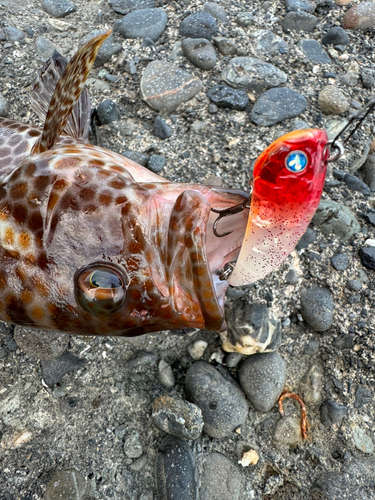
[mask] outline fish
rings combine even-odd
[[[91,109],[88,92],[84,85],[101,44],[112,32],[108,31],[91,39],[68,61],[56,52],[41,70],[32,91],[32,108],[45,123],[41,128],[0,117],[0,319],[6,322],[85,335],[135,336],[156,331],[195,328],[223,332],[226,328],[224,309],[225,293],[229,285],[239,286],[260,279],[277,267],[293,248],[310,221],[321,196],[327,162],[327,137],[324,131],[315,129],[294,132],[277,140],[262,153],[255,164],[252,195],[243,190],[194,184],[173,183],[119,154],[89,143],[88,139]],[[228,266],[237,260],[232,275],[228,275]]]

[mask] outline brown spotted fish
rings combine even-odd
[[[215,236],[213,228],[217,215],[211,209],[222,210],[245,203],[249,196],[243,191],[190,184],[174,184],[120,155],[88,143],[90,103],[84,84],[101,44],[110,35],[110,31],[89,41],[79,50],[68,64],[62,56],[55,54],[41,71],[32,95],[32,107],[45,122],[42,129],[0,117],[0,319],[4,321],[79,334],[133,336],[148,332],[189,327],[221,331],[225,329],[224,310],[224,296],[228,283],[219,272],[227,263],[236,259],[245,233],[248,210],[243,210],[219,222],[221,233],[230,230],[231,234],[220,238]]]

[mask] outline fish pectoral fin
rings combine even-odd
[[[206,252],[206,230],[211,208],[209,202],[198,191],[186,190],[179,195],[172,210],[168,232],[167,265],[171,295],[173,298],[175,279],[179,288],[184,290],[185,294],[190,296],[192,300],[198,301],[204,325],[207,329],[221,331],[223,324],[223,315],[215,294],[210,274]]]
[[[63,75],[58,82],[51,99],[48,109],[41,139],[35,145],[32,152],[36,154],[49,150],[54,146],[65,127],[69,117],[73,110],[74,106],[78,100],[83,89],[85,82],[94,63],[97,54],[101,46],[110,35],[113,30],[108,31],[93,38],[80,48],[69,62]]]
[[[56,51],[53,55],[44,65],[39,71],[38,75],[34,83],[34,86],[31,92],[31,107],[41,120],[45,121],[52,96],[56,88],[58,82],[63,76],[68,64],[67,59]],[[91,104],[88,89],[84,88],[69,117],[63,131],[69,136],[87,141],[90,123]]]

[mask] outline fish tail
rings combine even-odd
[[[93,65],[97,54],[102,44],[110,35],[113,30],[109,30],[103,34],[99,35],[88,41],[85,45],[81,47],[70,61],[67,66],[64,74],[57,84],[49,105],[41,139],[35,145],[33,149],[33,155],[51,149],[57,141],[66,124],[75,104],[78,100],[80,96],[86,80]]]

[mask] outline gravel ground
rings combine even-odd
[[[277,383],[300,394],[307,406],[308,438],[303,440],[299,432],[300,407],[293,400],[284,401],[285,417],[281,417],[275,402],[281,391],[270,396],[263,386],[271,376],[271,360],[263,353],[260,379],[252,381],[262,399],[270,398],[272,409],[260,410],[242,379],[241,357],[222,352],[219,335],[203,331],[162,332],[134,339],[78,337],[52,333],[38,337],[29,329],[0,324],[0,495],[5,499],[118,499],[151,500],[160,497],[164,500],[197,498],[194,491],[184,489],[181,477],[163,487],[163,477],[172,478],[167,451],[178,449],[186,461],[176,473],[197,482],[201,499],[375,499],[374,414],[375,348],[374,344],[375,256],[371,253],[375,243],[375,174],[373,191],[355,182],[375,134],[375,116],[371,116],[348,144],[345,157],[329,169],[323,200],[340,204],[322,204],[306,238],[278,270],[252,286],[228,295],[227,309],[234,318],[245,302],[267,305],[266,311],[281,322],[282,342],[278,350],[286,365],[274,364]],[[202,182],[247,190],[253,161],[268,144],[284,133],[303,126],[326,128],[341,114],[340,119],[364,105],[371,95],[374,82],[374,3],[368,31],[345,29],[350,43],[315,47],[315,54],[324,48],[331,61],[322,63],[309,59],[300,42],[308,39],[318,41],[332,28],[340,25],[349,5],[341,6],[329,1],[297,3],[313,10],[318,23],[309,31],[285,31],[286,7],[284,2],[219,2],[229,20],[219,23],[217,36],[229,38],[237,47],[237,54],[224,56],[216,49],[216,65],[204,71],[187,60],[176,43],[181,42],[180,23],[187,15],[203,10],[203,1],[158,3],[169,18],[162,35],[153,44],[139,39],[125,39],[115,31],[114,40],[122,47],[109,61],[93,69],[88,84],[94,107],[108,99],[115,101],[120,118],[97,128],[103,147],[121,153],[127,150],[162,156],[166,162],[161,174],[173,182]],[[46,13],[39,0],[0,0],[0,114],[34,125],[42,125],[29,104],[30,89],[45,54],[39,36],[55,44],[66,58],[71,58],[83,37],[93,31],[107,29],[123,17],[106,2],[75,0],[76,10],[62,19]],[[185,374],[199,357],[190,347],[200,340],[208,343],[199,360],[210,363],[219,375],[226,369],[240,383],[251,403],[240,425],[234,424],[224,437],[212,437],[205,419],[205,432],[195,441],[164,441],[165,432],[156,427],[151,416],[154,399],[166,394],[198,403],[185,384]],[[285,81],[273,86],[290,88],[308,101],[304,112],[268,127],[253,123],[252,108],[267,88],[244,88],[250,103],[241,110],[213,107],[206,94],[211,87],[224,84],[221,71],[233,57],[258,57],[286,73]],[[139,97],[140,81],[147,64],[157,60],[170,61],[202,80],[203,90],[169,114],[161,114],[158,137],[153,133],[155,118],[159,115]],[[257,50],[259,30],[269,30],[284,41],[274,53]],[[328,106],[319,97],[323,89],[332,84],[341,91],[338,113],[331,107],[337,100],[328,88]],[[258,464],[244,467],[237,462],[250,449],[259,456]],[[370,187],[371,165],[369,159],[361,171]],[[240,396],[233,409],[234,415],[246,398],[237,386]],[[229,402],[234,389],[223,395],[224,406]],[[16,33],[8,27],[20,29],[24,37]],[[302,21],[293,20],[293,30]],[[343,206],[351,210],[345,217]],[[47,359],[58,356],[56,363]]]

